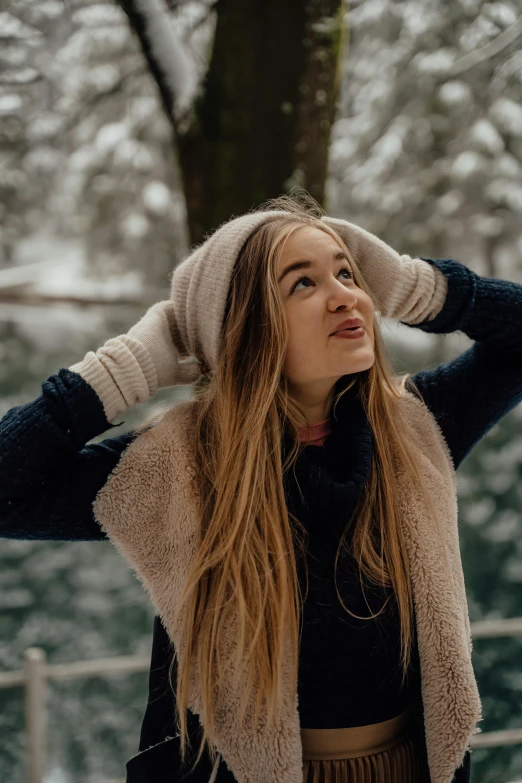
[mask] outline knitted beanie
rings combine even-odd
[[[171,280],[171,298],[174,304],[177,327],[182,341],[188,353],[206,364],[213,371],[217,363],[217,352],[222,329],[228,292],[234,266],[241,249],[252,233],[270,218],[283,216],[291,214],[280,210],[250,212],[226,222],[188,256],[173,272]]]
[[[216,369],[227,299],[235,263],[242,248],[253,232],[270,219],[280,217],[290,217],[295,213],[285,210],[261,210],[248,213],[225,222],[188,256],[171,274],[170,300],[173,310],[162,310],[164,303],[153,306],[143,319],[125,334],[111,339],[95,353],[89,352],[82,361],[68,368],[82,375],[96,391],[103,403],[108,420],[135,404],[145,402],[158,389],[158,372],[171,378],[170,384],[188,384],[198,379],[203,371]],[[344,220],[323,216],[320,220],[337,233],[348,249],[361,272],[371,294],[375,307],[382,315],[413,324],[435,317],[442,307],[447,293],[447,280],[440,271],[424,261],[399,254],[376,236]]]
[[[292,216],[292,212],[281,210],[250,212],[226,222],[198,247],[174,270],[171,281],[171,293],[179,334],[187,352],[211,369],[215,369],[228,292],[235,262],[244,244],[253,232],[272,217]],[[383,316],[401,319],[411,323],[434,317],[442,307],[447,291],[447,285],[443,275],[422,260],[399,254],[378,237],[345,220],[323,216],[320,220],[336,232],[348,248],[372,294],[375,306]]]

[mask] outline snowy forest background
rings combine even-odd
[[[167,297],[169,272],[186,254],[193,241],[220,216],[195,203],[188,176],[188,107],[196,102],[226,0],[139,0],[134,7],[163,9],[170,49],[158,52],[167,76],[162,92],[133,27],[128,3],[37,0],[2,0],[0,18],[0,416],[13,406],[36,398],[43,380],[134,324],[152,301]],[[334,117],[321,120],[327,147],[324,199],[328,212],[366,227],[404,254],[457,258],[480,274],[522,282],[522,1],[484,2],[477,0],[367,0],[339,3],[337,16],[314,23],[323,36],[342,23],[337,94],[329,109],[333,89],[314,86],[313,104]],[[137,581],[109,543],[53,543],[3,540],[0,552],[0,671],[20,669],[27,646],[42,646],[52,663],[150,652],[153,611]],[[522,411],[518,407],[487,434],[458,470],[461,544],[471,620],[522,616]],[[147,674],[82,679],[51,685],[48,783],[121,781],[125,762],[135,753],[147,695]],[[484,707],[483,731],[522,727],[522,639],[476,640],[473,659]],[[459,354],[471,343],[463,334],[435,337],[388,322],[384,332],[396,369],[415,371]],[[22,690],[0,690],[0,780],[22,783],[25,763]],[[472,751],[472,779],[478,783],[522,780],[522,746]],[[263,95],[264,79],[275,79],[282,48],[274,47],[274,59],[254,74],[254,87]],[[310,189],[306,165],[297,163],[278,192],[300,184]],[[150,403],[130,411],[123,428],[131,429],[149,411]],[[152,403],[190,394],[186,387],[159,393]],[[284,23],[285,2],[273,17],[274,30]],[[177,101],[172,115],[168,110],[169,89]],[[291,116],[295,106],[282,103],[281,113]]]

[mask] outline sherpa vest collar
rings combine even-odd
[[[399,472],[399,491],[413,587],[419,654],[426,743],[431,783],[450,783],[457,767],[461,766],[472,735],[480,731],[481,705],[471,660],[471,636],[458,536],[455,470],[445,440],[431,412],[417,397],[403,388],[400,404],[407,433],[422,444],[422,457],[419,465],[443,524],[445,540],[442,545],[416,488]],[[189,567],[197,551],[201,508],[195,484],[195,468],[191,445],[196,402],[183,402],[170,409],[157,425],[141,433],[128,447],[93,504],[96,519],[143,584],[175,647],[179,639],[173,619]],[[289,662],[285,667],[288,685],[283,687],[282,706],[275,729],[269,728],[262,717],[254,724],[252,703],[243,726],[238,723],[240,687],[231,683],[222,691],[216,708],[217,728],[216,747],[239,783],[302,783],[302,750],[296,692],[290,687]],[[192,676],[189,691],[189,709],[199,715],[202,707],[197,680]],[[225,661],[235,638],[232,620],[222,641]],[[440,565],[443,561],[442,546],[446,549],[453,579],[449,583]]]

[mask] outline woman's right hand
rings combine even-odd
[[[81,375],[96,391],[102,402],[109,423],[119,414],[125,413],[128,408],[147,401],[161,388],[192,383],[201,376],[201,368],[196,359],[180,360],[180,355],[174,341],[175,327],[175,317],[172,300],[164,300],[151,306],[144,315],[126,334],[110,339],[95,352],[88,352],[82,361],[67,368]]]
[[[190,384],[198,378],[201,372],[198,362],[194,360],[179,362],[180,355],[174,341],[176,326],[174,307],[172,300],[164,300],[152,305],[141,319],[126,334],[139,341],[147,350],[157,373],[157,389],[178,385]]]

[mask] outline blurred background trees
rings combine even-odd
[[[522,282],[522,26],[520,1],[448,0],[435,4],[422,0],[287,0],[139,0],[115,2],[4,0],[0,17],[0,412],[38,396],[42,380],[132,326],[154,295],[168,296],[168,275],[194,244],[219,223],[297,185],[307,188],[334,216],[342,216],[374,232],[404,254],[456,258],[480,273]],[[0,562],[0,669],[20,668],[25,647],[41,644],[52,662],[150,651],[153,612],[141,588],[109,543],[73,544],[3,541]],[[464,462],[458,473],[461,542],[471,619],[522,615],[522,415],[517,408],[488,434]],[[52,689],[49,782],[100,782],[123,777],[123,764],[136,750],[146,695],[146,675],[62,683]],[[473,659],[484,704],[483,731],[522,726],[520,639],[477,640]],[[384,334],[397,369],[414,371],[462,352],[470,343],[462,334],[438,338],[387,322]],[[24,758],[23,705],[19,690],[0,692],[0,779],[22,783]],[[522,747],[514,746],[472,752],[473,777],[485,783],[522,779]],[[129,411],[121,429],[132,428],[148,411],[150,404]],[[161,391],[153,402],[190,395],[188,388]]]

